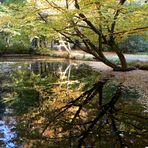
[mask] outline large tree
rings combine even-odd
[[[92,54],[97,60],[101,61],[115,70],[126,71],[131,69],[128,66],[124,55],[121,49],[119,49],[118,44],[121,40],[125,39],[129,34],[138,33],[144,33],[147,29],[147,22],[146,24],[147,16],[147,10],[146,12],[148,6],[143,3],[140,3],[136,0],[91,0],[59,0],[55,1],[51,0],[28,0],[27,3],[22,3],[25,5],[19,9],[17,8],[16,12],[21,10],[22,13],[16,14],[17,24],[18,28],[26,30],[30,36],[34,36],[36,34],[43,34],[49,37],[60,34],[66,39],[70,42],[77,44],[78,40],[83,42],[85,44],[85,48],[77,45],[81,49],[88,53]],[[120,64],[118,65],[111,61],[103,54],[104,48],[109,48],[116,53],[119,58]],[[14,4],[13,7],[14,10]]]
[[[52,19],[48,20],[41,17],[41,19],[47,23],[50,23],[50,27],[51,27],[57,32],[63,35],[67,39],[75,44],[75,41],[80,40],[84,43],[86,48],[80,48],[85,51],[95,56],[96,59],[101,61],[115,70],[125,71],[130,69],[127,66],[126,60],[122,52],[118,46],[118,42],[132,33],[136,33],[147,30],[147,24],[143,22],[146,20],[146,13],[147,5],[142,4],[136,5],[130,1],[126,0],[84,0],[86,1],[78,0],[63,0],[59,1],[45,0],[44,3],[47,3],[45,8],[53,9],[57,12],[55,16],[54,21]],[[120,65],[116,65],[116,64],[108,60],[103,53],[103,49],[105,46],[109,48],[116,53],[120,61]]]

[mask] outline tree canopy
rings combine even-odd
[[[103,62],[107,65],[111,67],[115,70],[120,70],[124,71],[129,70],[124,56],[121,50],[117,44],[127,38],[131,34],[145,34],[148,28],[147,25],[147,8],[146,1],[130,0],[84,0],[86,1],[78,0],[60,0],[56,1],[50,0],[39,0],[35,1],[33,0],[21,1],[23,5],[13,2],[17,2],[15,0],[5,6],[11,10],[9,14],[9,19],[3,19],[11,22],[12,26],[16,28],[22,35],[22,32],[27,34],[29,38],[36,35],[42,35],[46,36],[50,39],[55,36],[62,35],[65,39],[74,44],[77,44],[78,40],[84,43],[86,48],[77,45],[81,49],[95,56],[95,58]],[[109,48],[116,53],[120,61],[120,65],[116,65],[116,64],[108,60],[103,53],[104,48]],[[11,20],[13,17],[14,22]],[[3,16],[6,17],[7,15]]]

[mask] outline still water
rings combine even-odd
[[[92,65],[89,63],[83,64],[82,62],[74,61],[46,60],[18,59],[5,62],[0,62],[0,148],[21,148],[56,147],[60,148],[77,147],[94,147],[98,148],[127,147],[137,147],[142,148],[148,146],[148,128],[147,123],[148,119],[147,100],[147,80],[145,71],[138,71],[134,76],[132,72],[126,73],[117,73],[110,71],[102,70],[96,71],[86,64]]]

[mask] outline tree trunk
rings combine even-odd
[[[121,65],[121,70],[123,71],[127,71],[127,63],[125,57],[123,53],[117,49],[116,52],[116,53],[119,58]]]
[[[94,56],[97,57],[95,58],[102,62],[106,65],[112,68],[114,69],[112,70],[120,70],[121,68],[121,67],[108,60],[104,55],[102,56],[101,57],[99,53],[98,56]],[[103,53],[102,52],[102,54],[103,54]]]
[[[103,51],[102,47],[103,49],[102,44],[102,37],[100,34],[98,40],[99,44],[99,48],[96,48],[96,46],[94,46],[91,44],[89,45],[93,48],[95,48],[94,51],[96,51],[97,55],[94,55],[96,58],[97,59],[101,61],[106,65],[114,69],[120,69],[120,67],[107,59],[103,53]],[[100,31],[101,33],[101,30]]]
[[[113,70],[117,71],[126,71],[133,70],[133,68],[128,68],[127,65],[126,59],[124,55],[121,50],[120,50],[118,46],[115,42],[114,38],[112,37],[111,37],[109,45],[110,45],[110,46],[117,55],[119,59],[120,63],[120,67],[119,65],[120,68],[118,68],[118,67]]]

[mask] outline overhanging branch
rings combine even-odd
[[[139,31],[147,31],[148,30],[148,26],[143,27],[135,28],[131,30],[126,30],[118,32],[115,32],[111,34],[113,35],[118,35],[127,33],[130,34],[135,33]]]

